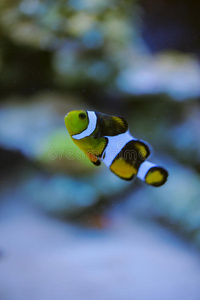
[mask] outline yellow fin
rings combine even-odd
[[[156,166],[157,167],[152,167],[147,173],[145,177],[145,182],[150,185],[158,187],[162,185],[166,182],[168,175],[168,173],[164,168]]]
[[[98,157],[101,157],[107,145],[108,141],[108,139],[106,138],[98,138],[100,139],[96,139],[96,142],[97,144],[95,148],[95,152]]]
[[[105,148],[107,144],[107,139],[105,138],[101,138],[99,139],[93,139],[92,145],[93,147],[89,149],[86,153],[87,158],[88,157],[91,162],[97,166],[99,166],[101,163],[100,159],[99,159],[102,155]]]
[[[91,146],[86,150],[86,154],[88,153],[89,158],[91,161],[90,156],[95,156],[93,157],[99,158],[101,157],[104,151],[104,150],[106,147],[108,141],[107,138],[97,138],[99,139],[94,138],[90,138],[90,140],[88,144]]]

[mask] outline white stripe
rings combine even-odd
[[[110,137],[112,136],[106,136],[108,139],[108,144],[102,156],[105,154],[105,158],[101,161],[109,168],[113,160],[116,156],[129,141],[134,140],[136,139],[129,134],[128,130],[126,133],[120,134],[116,136]]]
[[[155,167],[156,165],[150,162],[146,161],[141,164],[137,174],[137,177],[141,179],[143,181],[145,181],[145,177],[150,168]]]
[[[87,111],[88,117],[88,126],[84,131],[79,134],[78,134],[71,136],[75,139],[79,140],[86,137],[91,135],[94,131],[96,127],[97,121],[97,117],[95,113],[96,112],[91,111]]]

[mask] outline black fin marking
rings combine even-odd
[[[109,116],[109,115],[97,112],[95,112],[97,117],[97,124],[96,129],[94,135],[95,138],[98,138],[108,136],[113,136],[118,135],[124,133],[128,130],[128,124],[126,120],[122,117],[118,116]]]
[[[114,159],[112,163],[117,159],[122,157],[126,162],[133,166],[138,170],[141,164],[142,163],[147,159],[150,153],[149,147],[143,142],[139,140],[131,140],[126,144]]]
[[[100,166],[101,165],[101,161],[99,160],[95,161],[97,162],[90,161],[96,166]]]
[[[121,178],[125,180],[133,180],[133,178],[137,175],[140,165],[146,160],[150,153],[150,151],[147,145],[143,142],[139,140],[132,140],[128,142],[116,156],[113,160],[110,166],[110,170],[115,174]]]

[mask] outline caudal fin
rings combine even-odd
[[[139,178],[146,183],[153,186],[158,187],[162,185],[167,181],[168,173],[164,168],[156,165],[147,161],[143,162],[145,163],[142,163],[138,171],[137,176]]]

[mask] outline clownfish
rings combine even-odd
[[[127,121],[123,117],[117,116],[112,116],[99,112],[80,110],[68,112],[65,118],[65,125],[74,143],[85,153],[88,158],[94,165],[99,166],[102,162],[117,176],[125,180],[131,180],[137,177],[149,185],[155,186],[157,187],[162,185],[167,181],[168,173],[164,168],[154,164],[146,160],[150,154],[149,146],[144,141],[136,139],[130,134]]]

